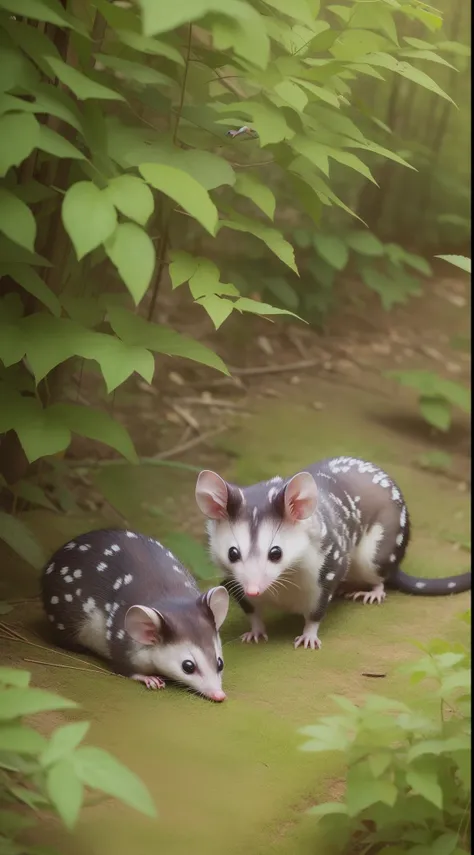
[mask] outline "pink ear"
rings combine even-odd
[[[125,616],[124,626],[126,631],[132,639],[142,644],[147,645],[155,644],[159,642],[159,634],[162,623],[161,616],[155,610],[145,606],[135,605],[129,608]]]
[[[302,472],[294,476],[288,483],[285,489],[285,508],[286,516],[292,521],[304,520],[310,517],[316,509],[318,501],[318,493],[316,484],[312,475],[306,472]]]
[[[203,470],[199,475],[196,484],[195,495],[198,506],[204,515],[212,519],[223,519],[227,517],[228,488],[225,481],[217,474],[209,470]]]

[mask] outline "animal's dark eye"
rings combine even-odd
[[[190,660],[184,660],[182,663],[182,668],[185,674],[191,675],[192,674],[196,671],[196,667],[195,663]]]
[[[282,558],[282,551],[280,547],[276,546],[275,546],[270,549],[268,556],[269,560],[276,563],[277,562]]]
[[[219,657],[217,660],[217,671],[220,672],[222,671],[224,667],[224,663],[222,659],[222,658]]]
[[[241,554],[239,550],[235,547],[231,547],[228,552],[228,556],[230,563],[234,563],[240,560],[241,558]]]

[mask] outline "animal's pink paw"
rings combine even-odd
[[[144,683],[146,688],[155,690],[165,688],[166,684],[164,680],[157,676],[142,675],[140,674],[134,674],[131,679]]]
[[[297,637],[294,642],[294,648],[296,649],[301,646],[304,646],[305,649],[320,649],[323,644],[315,632],[308,631]]]
[[[379,585],[371,591],[362,591],[352,592],[345,595],[346,598],[355,601],[362,599],[363,604],[373,604],[375,603],[380,604],[386,599],[386,594],[383,585]]]
[[[252,630],[245,633],[241,636],[241,641],[244,643],[254,643],[258,644],[260,639],[266,642],[268,638],[267,634],[263,631],[254,631]]]

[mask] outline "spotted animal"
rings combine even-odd
[[[442,595],[470,590],[471,574],[435,579],[418,578],[407,575],[400,569],[410,538],[410,520],[407,507],[400,489],[387,473],[374,464],[356,457],[342,456],[322,460],[290,478],[275,477],[243,489],[227,482],[214,472],[207,470],[200,473],[196,486],[196,503],[208,519],[207,526],[211,556],[226,574],[223,583],[250,619],[251,629],[242,636],[242,641],[255,642],[268,637],[261,613],[267,606],[305,616],[303,632],[294,640],[295,647],[320,648],[319,626],[333,597],[340,592],[366,604],[383,603],[388,586],[410,594]]]
[[[153,538],[132,531],[118,530],[98,530],[81,535],[58,549],[43,570],[41,582],[42,600],[57,645],[74,650],[87,649],[110,661],[116,673],[129,677],[153,689],[165,687],[164,678],[169,678],[212,700],[221,701],[226,697],[222,687],[223,658],[219,630],[227,614],[229,595],[224,586],[215,587],[202,594],[192,576],[173,554]]]

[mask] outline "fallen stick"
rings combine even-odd
[[[206,432],[186,442],[158,454],[149,459],[151,463],[154,460],[163,460],[175,455],[193,448],[202,443],[204,443],[209,439],[223,432],[228,429],[228,426],[222,426],[216,429]]]
[[[289,371],[296,371],[308,368],[314,367],[320,364],[320,360],[303,360],[298,362],[279,365],[274,365],[260,366],[245,368],[229,368],[231,374],[241,376],[247,376],[271,373],[277,373]]]

